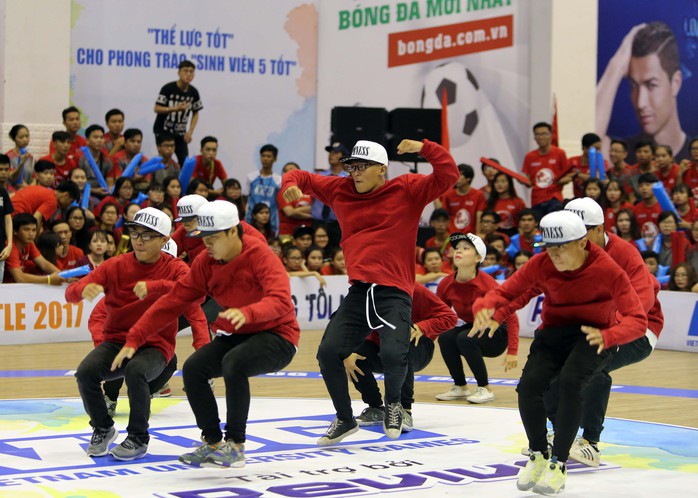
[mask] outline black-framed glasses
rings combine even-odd
[[[159,238],[163,237],[162,235],[153,233],[145,232],[129,231],[128,233],[129,237],[133,240],[137,240],[139,238],[144,242],[148,242],[155,238]]]
[[[381,164],[375,163],[352,163],[350,164],[345,164],[344,168],[347,172],[351,173],[355,171],[363,172],[364,171],[369,167],[374,166],[378,166]]]

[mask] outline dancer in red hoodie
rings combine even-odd
[[[289,171],[282,178],[282,190],[285,200],[292,202],[307,193],[332,209],[342,228],[342,245],[351,287],[348,294],[330,321],[321,342],[317,355],[322,375],[336,411],[336,417],[318,444],[322,446],[335,444],[359,429],[354,418],[343,360],[358,348],[371,330],[377,330],[381,337],[381,357],[385,370],[385,414],[383,428],[388,437],[394,439],[401,435],[404,414],[400,401],[401,391],[407,371],[410,334],[411,299],[415,283],[414,247],[419,222],[424,206],[450,189],[458,179],[459,173],[451,154],[438,144],[428,141],[403,140],[397,147],[398,153],[419,153],[433,165],[433,173],[429,175],[407,174],[386,180],[388,159],[386,149],[378,143],[360,140],[355,144],[351,156],[342,159],[350,176],[344,177],[314,175],[300,170]]]
[[[108,259],[83,279],[66,288],[66,301],[78,302],[82,299],[92,300],[103,292],[107,315],[103,327],[103,341],[82,360],[76,373],[79,391],[94,430],[91,442],[86,451],[88,456],[105,456],[109,450],[109,446],[118,436],[104,401],[100,381],[124,377],[129,387],[128,392],[130,411],[127,438],[111,450],[111,455],[120,460],[132,460],[146,456],[149,441],[148,422],[150,407],[150,393],[148,382],[158,377],[174,355],[178,313],[172,313],[146,331],[135,333],[129,330],[138,318],[164,293],[174,286],[174,282],[189,272],[186,264],[160,252],[169,239],[172,223],[165,213],[154,208],[145,208],[136,213],[133,221],[126,223],[134,252]]]
[[[475,335],[489,329],[492,335],[504,318],[522,307],[534,296],[543,293],[542,325],[536,332],[517,390],[520,415],[529,441],[530,460],[519,474],[517,486],[521,491],[530,490],[544,494],[556,494],[564,488],[566,477],[566,461],[581,420],[581,389],[595,373],[607,365],[616,346],[630,342],[644,335],[647,328],[647,317],[626,273],[600,247],[587,242],[587,230],[580,217],[568,210],[549,213],[541,220],[540,229],[547,252],[536,255],[499,287],[492,290],[474,303],[475,320],[471,333]],[[559,378],[560,398],[556,416],[556,431],[552,454],[548,459],[546,412],[543,396],[555,376]]]

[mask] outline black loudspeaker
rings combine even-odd
[[[334,107],[331,112],[331,130],[333,134],[342,134],[346,132],[369,135],[385,135],[387,130],[388,116],[388,111],[384,108],[352,107]],[[351,149],[353,144],[344,144]]]
[[[427,139],[441,144],[441,109],[405,108],[397,108],[389,112],[389,130],[391,137],[389,141],[388,154],[390,160],[415,163],[420,162],[426,162],[426,160],[417,154],[409,154],[397,155],[397,145],[404,139],[413,139],[418,140]]]

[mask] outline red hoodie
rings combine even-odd
[[[83,289],[92,282],[104,286],[105,292],[104,303],[107,313],[103,328],[103,340],[118,343],[137,349],[143,346],[151,346],[160,350],[169,363],[174,353],[179,314],[184,307],[172,308],[181,310],[176,313],[170,312],[159,321],[152,325],[147,332],[138,337],[129,334],[129,330],[133,325],[160,296],[171,288],[176,281],[188,273],[188,267],[184,262],[166,254],[161,254],[157,262],[150,264],[144,264],[138,261],[134,253],[127,253],[107,260],[79,281],[68,286],[65,293],[67,302],[81,302]],[[144,299],[140,300],[132,290],[139,281],[147,281],[148,293]]]
[[[370,193],[357,193],[352,177],[322,176],[299,170],[293,170],[282,176],[282,192],[292,186],[298,186],[304,194],[308,194],[331,208],[336,215],[342,229],[342,240],[340,245],[345,252],[349,281],[363,281],[397,288],[411,295],[415,286],[414,249],[418,226],[424,206],[449,190],[459,178],[459,172],[453,159],[446,149],[434,142],[425,140],[420,154],[432,164],[434,171],[431,175],[405,174],[390,180]]]
[[[411,319],[420,329],[425,337],[433,341],[442,333],[453,328],[457,322],[457,315],[440,299],[436,295],[421,284],[415,283],[412,305]],[[376,344],[380,344],[380,337],[379,333],[374,331],[366,339]]]
[[[538,294],[545,294],[542,312],[542,328],[574,325],[588,325],[601,329],[605,348],[630,342],[644,335],[647,329],[647,317],[626,273],[598,246],[587,242],[588,256],[581,267],[573,271],[558,271],[546,253],[537,254],[501,285],[476,301],[472,312],[476,314],[482,309],[495,309],[493,319],[499,323]]]
[[[238,308],[245,317],[245,324],[236,331],[229,320],[219,318],[211,325],[214,332],[221,331],[227,334],[246,334],[264,331],[277,333],[297,347],[300,333],[291,296],[289,279],[281,261],[266,244],[252,237],[243,237],[242,253],[229,262],[223,263],[210,257],[205,251],[193,261],[190,272],[179,281],[167,295],[157,301],[131,328],[128,337],[145,337],[154,326],[172,315],[172,310],[180,309],[192,302],[201,302],[206,294],[211,295],[223,309]]]

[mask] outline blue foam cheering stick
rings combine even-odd
[[[81,201],[81,207],[86,210],[89,209],[90,201],[91,189],[91,185],[88,183],[86,183],[84,188],[83,195]]]
[[[142,153],[137,153],[133,158],[124,171],[121,176],[124,177],[131,178],[134,176],[136,167],[138,166],[142,159],[143,155]]]
[[[76,278],[84,276],[88,274],[92,271],[89,264],[85,265],[71,269],[62,271],[58,273],[59,276],[66,279],[72,278]]]
[[[596,148],[591,146],[588,153],[589,171],[590,177],[595,178],[597,177],[597,161]]]
[[[140,205],[148,198],[147,194],[141,192],[140,191],[138,195],[132,202],[137,204]]]
[[[144,164],[139,170],[139,174],[142,175],[146,175],[165,168],[166,167],[164,163],[160,162],[156,163],[147,165]]]
[[[101,171],[94,159],[88,147],[84,145],[81,149],[87,159],[89,165],[92,170],[95,177],[99,185],[106,190],[109,188],[107,183],[103,176]]]
[[[122,215],[121,217],[120,215],[115,225],[115,228],[120,228],[123,226],[124,222],[124,216]]]
[[[491,275],[491,274],[495,273],[501,269],[501,265],[490,265],[492,266],[484,267],[480,267],[479,270],[489,274]]]
[[[603,181],[606,180],[605,165],[603,155],[601,151],[597,149],[596,153],[597,157],[596,164],[597,162],[597,168],[599,175],[599,179]]]
[[[193,156],[187,158],[183,163],[179,178],[181,186],[182,192],[185,192],[187,188],[193,174],[196,163],[196,158]]]
[[[671,201],[666,191],[662,182],[658,181],[652,185],[652,190],[660,205],[663,211],[670,211],[675,213],[679,220],[680,223],[681,219],[679,214],[675,207]]]

